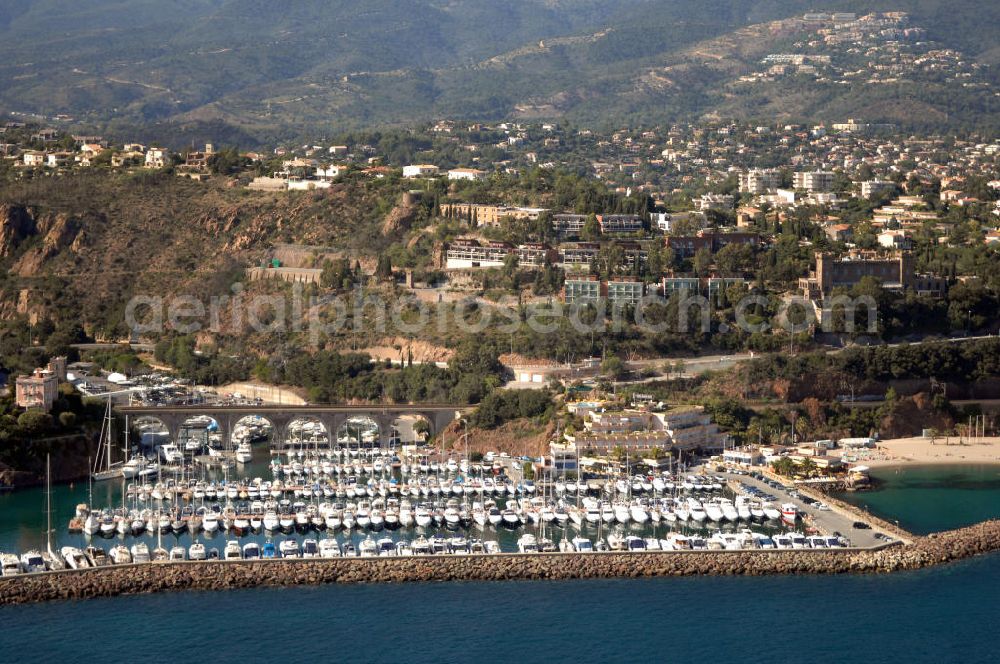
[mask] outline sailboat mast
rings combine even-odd
[[[102,418],[102,425],[99,437],[98,444],[99,446],[95,457],[88,459],[88,464],[91,469],[91,477],[97,472],[97,468],[100,462],[100,459],[102,455],[102,451],[101,447],[104,443],[105,435],[106,418]]]
[[[51,522],[51,477],[50,454],[47,453],[46,460],[46,542],[47,552],[54,557],[52,550],[51,533],[52,533]]]
[[[110,450],[112,437],[111,434],[111,398],[109,395],[107,405],[106,416],[107,428],[105,446],[105,453],[106,459],[105,470],[110,470],[111,464],[111,452]]]
[[[92,511],[94,506],[93,503],[93,474],[92,472],[88,480],[88,508]],[[90,465],[91,460],[88,456],[88,465]]]

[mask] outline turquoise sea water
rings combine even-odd
[[[739,662],[997,662],[994,629],[1000,622],[1000,556],[993,555],[939,568],[882,576],[724,578],[710,577],[672,579],[338,586],[203,593],[190,592],[0,608],[0,662],[69,662],[97,656],[128,657],[152,662],[206,659],[215,662],[329,661],[432,662],[481,660],[620,662],[726,661]],[[988,470],[952,468],[923,471],[885,484],[881,492],[856,496],[877,511],[918,531],[952,527],[1000,510],[996,485]],[[0,541],[31,540],[41,517],[37,509],[14,510],[9,496],[0,503]],[[944,492],[941,480],[962,487]],[[29,519],[21,528],[10,522],[21,518]],[[899,517],[881,510],[899,508]]]
[[[879,491],[844,493],[839,497],[891,521],[898,520],[900,526],[919,535],[963,526],[989,519],[1000,518],[1000,465],[958,465],[954,466],[912,466],[874,469],[872,475],[879,483]]]

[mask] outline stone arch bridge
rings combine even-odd
[[[230,437],[236,424],[244,417],[258,416],[270,422],[274,428],[272,439],[272,447],[281,448],[286,440],[289,425],[295,420],[308,419],[320,422],[325,428],[332,442],[340,429],[351,417],[368,417],[378,426],[378,447],[387,447],[394,423],[403,416],[414,416],[424,419],[428,424],[432,435],[442,431],[451,422],[471,410],[470,406],[440,404],[348,406],[316,405],[293,406],[287,405],[222,405],[200,404],[177,406],[120,406],[116,411],[131,418],[148,417],[161,421],[168,431],[172,441],[176,441],[184,423],[191,418],[202,416],[211,417],[219,425],[219,432],[227,442],[231,442]]]

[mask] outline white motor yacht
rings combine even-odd
[[[686,536],[679,533],[671,533],[668,538],[661,543],[661,549],[675,551],[690,550],[692,547],[692,541]]]
[[[60,552],[70,569],[76,570],[90,568],[91,564],[82,551],[75,547],[67,546],[61,548]]]
[[[121,472],[124,479],[133,479],[139,476],[147,464],[147,460],[142,455],[138,455],[125,462],[122,466]]]
[[[689,519],[699,522],[704,522],[707,517],[707,511],[700,501],[693,499],[689,499],[688,506]],[[721,509],[718,514],[721,516]],[[680,514],[678,511],[678,517]]]
[[[369,536],[358,545],[358,552],[360,557],[376,557],[378,554],[378,548],[376,542]]]
[[[41,552],[35,550],[31,550],[21,555],[20,560],[21,569],[26,573],[40,572],[46,570],[46,562]]]
[[[431,555],[431,548],[430,541],[426,538],[421,536],[413,540],[411,547],[414,555]]]
[[[164,462],[168,465],[174,465],[183,463],[184,459],[184,455],[176,445],[168,443],[160,446],[160,452]]]
[[[242,551],[239,543],[235,540],[229,540],[226,545],[223,551],[223,560],[229,561],[232,560],[238,560],[242,559]]]
[[[219,529],[219,516],[213,512],[206,512],[202,518],[202,524],[201,526],[204,531],[210,535]]]
[[[193,542],[188,549],[188,556],[191,561],[201,561],[206,560],[207,555],[205,545],[200,542]]]
[[[319,544],[319,553],[321,558],[333,558],[340,557],[342,554],[339,544],[335,539],[328,538],[320,541]]]
[[[513,527],[520,525],[521,521],[520,517],[514,509],[507,507],[509,508],[503,510],[502,515],[502,521],[505,526],[514,528]]]
[[[273,532],[273,531],[277,530],[280,524],[277,514],[273,511],[267,511],[263,517],[262,524],[265,530]]]
[[[5,577],[15,576],[22,573],[21,563],[19,559],[16,555],[7,553],[0,553],[0,574]]]
[[[432,513],[424,506],[422,505],[417,507],[415,514],[415,522],[418,527],[426,527],[430,525],[432,521]]]
[[[399,511],[399,524],[404,528],[409,528],[413,526],[415,522],[413,510],[409,506],[404,504]]]
[[[235,457],[237,462],[243,464],[250,463],[252,460],[252,450],[249,443],[241,443],[236,447]]]
[[[127,564],[132,562],[132,557],[128,548],[123,545],[115,545],[109,552],[109,556],[115,564]]]
[[[709,519],[715,522],[721,522],[724,518],[724,513],[719,503],[712,501],[706,501],[703,505],[704,512]]]
[[[533,534],[527,533],[519,538],[517,543],[519,552],[522,553],[538,553],[539,551],[538,543],[536,538]]]
[[[649,519],[649,514],[641,504],[634,504],[630,506],[630,514],[631,520],[638,524],[645,524]]]
[[[131,546],[130,550],[132,562],[137,563],[148,563],[151,561],[150,552],[147,544],[143,542],[137,542]]]
[[[501,510],[495,506],[490,507],[486,514],[486,518],[490,525],[495,526],[499,525],[503,520],[503,514]]]
[[[736,522],[740,518],[738,510],[734,506],[730,499],[722,498],[718,502],[720,508],[725,519],[731,522]],[[749,517],[749,510],[747,510],[748,515]]]
[[[284,539],[279,545],[279,551],[282,558],[300,558],[300,546],[296,539]]]

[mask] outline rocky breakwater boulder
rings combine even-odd
[[[930,564],[939,564],[963,559],[990,552],[1000,551],[1000,520],[990,520],[959,529],[937,533],[922,537],[913,542],[907,549],[914,551],[927,558]]]
[[[218,590],[264,586],[315,585],[333,583],[380,583],[517,580],[662,577],[667,576],[880,573],[917,569],[1000,550],[1000,521],[992,521],[916,539],[913,543],[874,550],[799,550],[671,552],[364,558],[222,562],[161,563],[26,575],[0,579],[0,605],[42,601],[150,593],[168,590]]]

